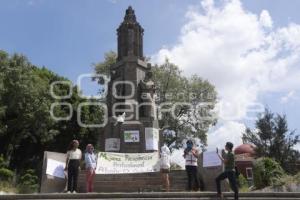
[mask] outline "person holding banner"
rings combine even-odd
[[[73,140],[70,144],[68,148],[67,155],[65,171],[66,169],[68,176],[68,184],[67,189],[68,193],[72,193],[70,192],[76,193],[77,187],[77,182],[79,173],[80,165],[80,161],[82,157],[82,153],[80,149],[77,147],[79,147],[79,143],[78,140]]]
[[[170,169],[170,152],[169,148],[165,145],[161,147],[160,160],[160,169],[162,180],[167,192],[169,191],[170,187],[169,175]]]
[[[223,156],[219,155],[219,151],[217,147],[217,153],[222,162],[225,164],[225,169],[223,173],[222,173],[216,178],[217,192],[220,199],[223,199],[223,196],[221,192],[221,181],[227,178],[229,181],[231,189],[234,191],[234,199],[237,200],[238,200],[238,188],[236,179],[235,166],[235,160],[234,155],[232,152],[233,147],[233,143],[229,142],[227,142],[225,146],[227,152],[226,154],[224,150],[222,150],[222,155]]]
[[[88,144],[86,147],[85,159],[86,177],[86,192],[93,192],[93,185],[95,174],[96,166],[97,162],[97,158],[95,154],[94,153],[94,148],[92,144]]]
[[[188,180],[188,190],[191,191],[194,187],[193,188],[194,182],[196,185],[196,190],[198,190],[200,186],[198,176],[198,169],[197,171],[198,164],[198,160],[199,154],[198,150],[194,147],[192,140],[188,140],[186,143],[187,146],[185,150],[184,149],[184,153],[183,157],[185,158],[185,166],[187,174]]]

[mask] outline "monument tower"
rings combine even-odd
[[[100,138],[100,147],[102,151],[129,153],[139,153],[157,151],[159,143],[159,132],[155,100],[155,85],[152,78],[151,64],[146,62],[143,53],[143,36],[144,30],[137,21],[134,11],[130,5],[127,10],[123,21],[117,30],[118,50],[118,54],[117,61],[114,65],[110,67],[110,75],[111,79],[108,85],[108,94],[106,99],[108,110],[108,122],[104,128]]]

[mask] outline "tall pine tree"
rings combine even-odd
[[[281,164],[281,165],[287,172],[292,173],[297,172],[296,166],[296,162],[300,162],[300,156],[299,151],[293,148],[300,142],[300,135],[296,134],[295,130],[289,132],[286,116],[272,113],[269,109],[266,109],[264,113],[257,119],[256,123],[256,127],[253,131],[248,127],[243,135],[243,141],[245,142],[254,144],[256,147],[256,153],[258,157],[269,157],[274,159]]]

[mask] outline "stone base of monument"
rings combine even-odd
[[[159,130],[158,121],[141,117],[138,121],[126,121],[123,123],[115,124],[110,118],[109,122],[103,130],[102,134],[100,134],[99,139],[99,144],[100,148],[99,150],[103,152],[108,152],[129,153],[144,153],[156,151],[159,149],[146,149],[146,142],[147,138],[145,138],[146,132],[147,129],[152,128]],[[125,138],[125,132],[129,132],[127,131],[132,131],[136,132],[135,139],[136,140],[128,141],[128,138]],[[108,141],[113,139],[118,139],[118,142],[116,143],[114,149],[110,147],[115,145],[110,145]],[[156,145],[160,146],[158,143],[159,141],[158,139]],[[160,135],[158,130],[157,134]]]

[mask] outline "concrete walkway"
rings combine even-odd
[[[170,199],[179,200],[193,199],[210,200],[217,200],[216,193],[212,192],[151,192],[147,193],[93,193],[85,194],[87,193],[69,194],[62,193],[50,194],[27,194],[21,195],[23,194],[17,195],[0,195],[0,200],[47,200],[54,199],[58,200],[75,199],[93,200],[98,199],[96,200],[107,199],[120,199],[125,200],[123,199],[137,200],[137,199],[141,200],[145,199],[146,200]],[[240,200],[300,200],[300,193],[240,193]],[[229,200],[233,199],[233,193],[224,193],[225,199]]]

